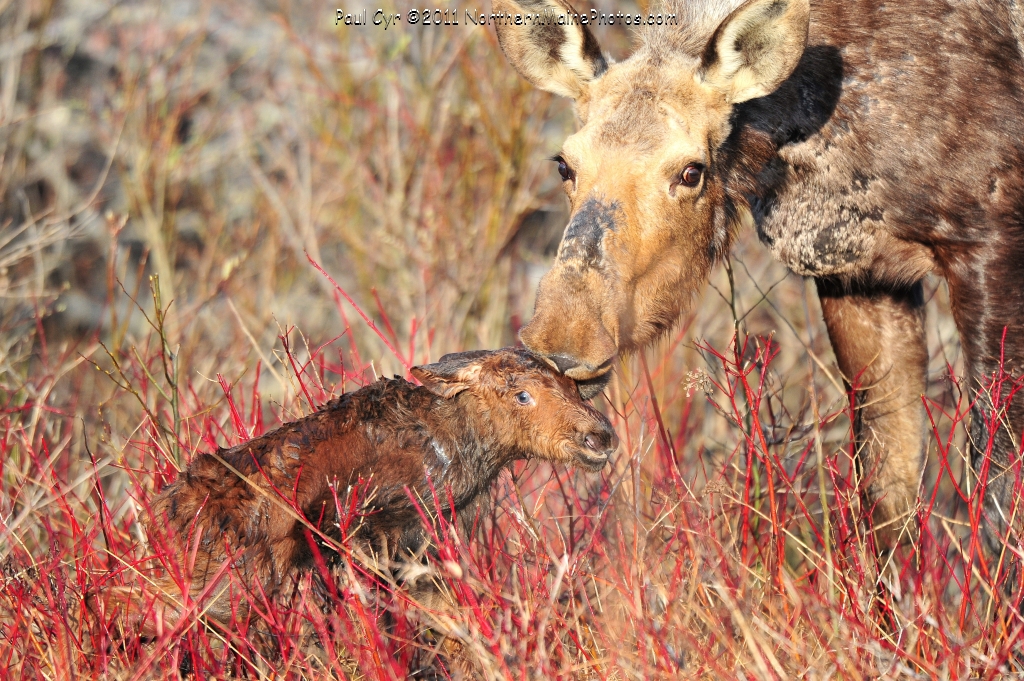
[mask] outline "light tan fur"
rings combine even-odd
[[[876,539],[880,548],[887,548],[916,536],[914,514],[924,454],[923,446],[927,425],[921,401],[925,388],[927,358],[923,320],[923,302],[919,286],[903,294],[844,294],[835,297],[821,290],[822,308],[838,362],[848,386],[852,383],[856,391],[854,401],[858,456],[867,504],[872,507]]]

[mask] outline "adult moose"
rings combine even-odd
[[[520,331],[523,342],[576,380],[600,380],[618,352],[645,347],[672,325],[729,247],[737,225],[754,221],[761,241],[794,272],[815,278],[830,339],[845,379],[855,381],[860,458],[880,547],[909,536],[928,432],[922,401],[927,361],[921,280],[931,271],[946,277],[974,396],[1000,366],[1019,378],[1024,358],[1024,75],[1017,4],[992,0],[720,0],[689,0],[661,8],[678,16],[678,25],[641,27],[635,52],[622,63],[611,63],[585,25],[499,22],[496,30],[507,59],[531,84],[573,99],[581,125],[556,158],[572,213],[553,267],[540,283],[534,318]],[[1024,397],[992,420],[984,398],[975,407],[971,429],[974,468],[982,471],[986,448],[992,452],[985,507],[988,546],[998,548],[1009,514],[1024,414]],[[495,10],[513,14],[574,11],[563,0],[494,0]]]

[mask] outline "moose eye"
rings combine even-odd
[[[563,181],[568,181],[574,178],[574,172],[563,158],[559,156],[557,156],[552,159],[557,162],[558,171]]]
[[[515,401],[520,405],[524,406],[529,405],[533,403],[533,399],[529,393],[525,391],[521,391],[515,395]]]
[[[685,186],[690,187],[694,187],[698,185],[703,174],[704,166],[700,164],[692,163],[686,166],[679,176],[679,182]]]

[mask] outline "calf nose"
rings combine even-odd
[[[618,439],[613,429],[608,425],[601,425],[596,429],[587,434],[584,439],[584,445],[589,449],[596,453],[606,457],[611,455],[618,447]]]
[[[553,362],[560,373],[564,374],[571,369],[579,365],[575,359],[565,356],[557,355],[547,358],[552,362]]]

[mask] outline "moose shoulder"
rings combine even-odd
[[[555,264],[540,284],[534,318],[521,332],[522,341],[575,379],[592,381],[607,372],[616,353],[646,346],[673,324],[729,247],[736,225],[753,220],[762,242],[793,271],[816,279],[826,323],[840,368],[856,391],[859,450],[878,540],[885,546],[910,534],[928,429],[922,404],[927,360],[920,281],[933,270],[947,279],[974,396],[999,367],[1019,377],[1024,353],[1024,70],[1018,29],[1024,23],[1016,4],[989,0],[820,0],[691,0],[662,7],[679,25],[642,28],[635,53],[622,63],[611,63],[585,26],[497,25],[502,50],[519,73],[540,88],[573,98],[581,125],[556,158],[572,213]],[[975,409],[971,434],[975,469],[992,451],[985,508],[990,547],[1001,544],[1015,476],[1008,474],[1024,427],[1024,399],[986,420],[982,404],[999,403],[1005,395],[988,393]],[[512,14],[574,11],[562,0],[495,0],[496,10]],[[989,433],[986,423],[1005,424]]]

